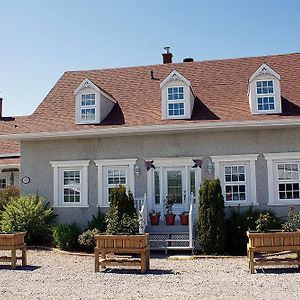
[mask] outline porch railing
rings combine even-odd
[[[139,214],[139,231],[141,234],[145,233],[145,231],[147,224],[148,221],[147,216],[148,211],[147,202],[147,196],[148,195],[144,194],[144,198],[140,199],[139,200],[141,201],[136,201],[136,207]]]
[[[192,248],[193,248],[193,226],[194,216],[193,218],[194,210],[194,204],[193,206],[194,198],[193,193],[190,194],[189,205],[189,247]]]

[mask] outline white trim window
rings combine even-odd
[[[80,117],[82,122],[88,122],[95,121],[96,119],[96,97],[95,93],[84,93],[86,94],[81,94],[80,109]]]
[[[300,204],[300,153],[290,152],[292,153],[268,153],[264,155],[267,160],[268,172],[269,201],[269,205],[294,205]]]
[[[53,168],[54,203],[53,204],[54,207],[88,207],[88,170],[89,160],[85,161],[60,161],[50,162]]]
[[[112,189],[120,185],[122,185],[126,187],[126,189],[128,189],[128,185],[127,184],[128,180],[127,169],[126,167],[106,167],[105,170],[107,182],[106,183],[106,191],[105,198],[107,203],[111,202],[110,201],[110,197]]]
[[[167,109],[169,118],[170,117],[174,117],[181,116],[185,114],[184,92],[184,88],[183,86],[179,86],[177,87],[169,87],[167,88],[168,98],[168,109]]]
[[[274,111],[275,109],[275,99],[274,84],[274,80],[257,80],[256,83],[257,104],[257,108],[259,112],[270,111]]]
[[[1,177],[0,180],[0,189],[5,189],[7,186],[7,178],[5,177]]]
[[[131,191],[133,195],[135,194],[134,175],[134,167],[138,159],[114,159],[112,160],[95,160],[95,163],[98,169],[98,205],[101,207],[105,207],[109,206],[110,195],[111,189],[119,185],[125,185],[126,189]]]
[[[248,155],[243,155],[221,156],[212,156],[211,158],[214,163],[215,169],[215,176],[220,179],[221,184],[223,193],[225,206],[242,206],[257,205],[256,194],[256,186],[255,163],[256,159],[257,161],[258,154],[252,154]]]

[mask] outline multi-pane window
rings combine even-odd
[[[299,164],[297,163],[279,163],[278,165],[277,163],[278,179],[278,192],[279,198],[280,200],[295,199],[299,199]]]
[[[245,165],[232,165],[230,166],[224,166],[224,184],[226,199],[224,200],[229,201],[246,201],[246,176]]]
[[[81,103],[80,101],[81,110],[80,108],[81,114],[81,120],[84,121],[94,121],[96,118],[96,111],[95,94],[93,93],[89,93],[91,94],[82,94],[81,97]]]
[[[263,80],[259,81],[256,81],[256,85],[257,103],[257,107],[258,111],[266,111],[275,110],[275,102],[274,85],[274,81],[272,80]]]
[[[81,185],[80,170],[63,170],[63,202],[66,203],[79,203],[80,201],[80,194]]]
[[[125,168],[117,168],[113,169],[108,169],[107,172],[107,197],[108,202],[110,201],[110,197],[112,189],[119,185],[127,185],[126,171]]]
[[[6,188],[7,185],[6,178],[0,178],[0,189],[2,189]]]
[[[171,116],[178,116],[183,115],[185,114],[184,103],[184,88],[182,87],[172,87],[168,88],[168,115]]]

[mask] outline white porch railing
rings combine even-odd
[[[190,200],[189,207],[189,247],[192,248],[193,248],[193,223],[194,219],[193,216],[194,210],[193,212],[194,204],[193,206],[194,199],[193,192],[192,194],[191,192],[189,202]]]
[[[139,214],[139,233],[141,234],[145,233],[146,225],[147,227],[148,217],[148,213],[147,200],[147,196],[145,192],[144,197],[145,198],[140,199],[136,199],[136,208]]]

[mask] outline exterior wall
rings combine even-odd
[[[207,170],[207,165],[210,156],[217,155],[252,154],[259,154],[256,164],[257,199],[260,208],[268,208],[268,193],[267,164],[262,154],[273,152],[300,152],[300,129],[290,129],[235,131],[214,131],[202,133],[166,134],[151,136],[135,136],[89,139],[74,139],[39,141],[31,141],[21,142],[22,155],[21,160],[21,177],[26,176],[31,178],[30,183],[26,184],[21,183],[21,194],[37,193],[46,197],[51,204],[53,197],[53,170],[49,161],[86,160],[91,160],[88,170],[89,194],[89,208],[56,208],[57,221],[69,222],[75,220],[83,224],[91,218],[97,211],[97,168],[93,160],[136,158],[141,172],[139,176],[135,176],[135,197],[143,197],[147,187],[147,172],[144,163],[144,159],[167,157],[192,157],[203,159],[202,172],[202,179],[209,176]],[[271,206],[275,211],[283,215],[287,214],[287,206]]]

